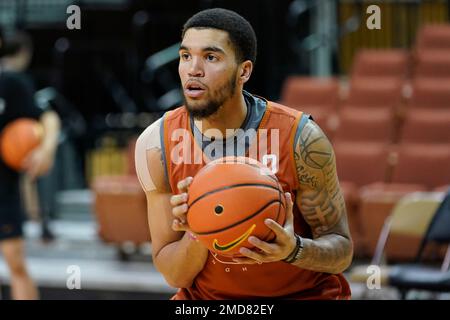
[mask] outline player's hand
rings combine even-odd
[[[270,262],[280,261],[288,257],[294,249],[296,245],[296,240],[294,232],[293,215],[293,203],[291,195],[288,191],[286,194],[285,192],[287,206],[286,211],[286,220],[284,226],[279,225],[278,223],[271,219],[266,219],[265,223],[276,235],[274,242],[269,243],[261,240],[254,236],[249,237],[248,241],[256,247],[260,249],[260,253],[256,249],[251,250],[246,248],[240,248],[240,253],[246,257],[232,259],[236,262],[244,264],[250,264]]]
[[[46,174],[50,170],[53,165],[54,159],[54,155],[55,151],[45,147],[41,145],[35,149],[27,156],[23,162],[22,166],[28,176],[33,180],[38,177]]]
[[[188,193],[187,195],[189,185],[192,183],[193,179],[192,177],[188,177],[178,182],[177,187],[179,190],[179,194],[171,196],[170,202],[173,207],[172,212],[175,218],[172,224],[172,229],[175,231],[186,231],[191,232],[187,222],[187,217],[186,215],[188,210],[188,206],[187,202],[188,198]]]

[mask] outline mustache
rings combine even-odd
[[[202,87],[208,89],[208,86],[206,84],[199,80],[195,78],[191,78],[187,80],[184,85],[184,88],[186,88],[191,85],[194,84],[200,85]]]

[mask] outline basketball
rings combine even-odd
[[[20,118],[8,124],[2,131],[0,135],[0,153],[3,160],[7,165],[17,171],[22,171],[22,164],[24,160],[32,150],[36,148],[41,142],[43,134],[43,129],[40,123],[34,119],[24,118]]]
[[[188,207],[187,220],[192,231],[198,235],[198,239],[202,242],[212,251],[224,256],[241,256],[239,250],[242,246],[251,249],[255,247],[247,241],[249,236],[253,235],[264,241],[271,242],[275,237],[274,232],[264,224],[265,219],[270,218],[284,226],[286,202],[284,193],[276,177],[267,168],[255,160],[243,157],[228,157],[210,162],[196,174],[188,190]]]

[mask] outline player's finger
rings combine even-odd
[[[172,229],[175,231],[188,231],[189,229],[187,225],[185,224],[184,224],[177,219],[174,219],[172,223]]]
[[[249,237],[248,241],[256,247],[262,250],[268,254],[273,254],[275,253],[277,248],[276,245],[263,241],[256,237],[252,236],[250,237]]]
[[[179,219],[184,223],[186,222],[186,214],[188,210],[188,208],[187,204],[182,204],[184,205],[177,206],[172,208],[172,213],[175,217]]]
[[[264,257],[263,255],[251,250],[244,247],[242,247],[239,251],[239,253],[260,263],[264,262]]]
[[[175,195],[174,195],[170,198],[170,202],[172,206],[178,206],[183,204],[187,202],[188,197],[187,193],[183,193]]]
[[[288,238],[286,231],[283,226],[279,225],[278,223],[271,219],[267,219],[266,218],[265,223],[276,235],[276,239],[282,241]]]
[[[188,177],[182,180],[177,183],[177,187],[181,193],[187,192],[188,190],[189,185],[192,183],[193,179],[192,177]]]
[[[289,225],[289,224],[293,225],[294,220],[293,213],[293,202],[292,197],[290,192],[286,192],[285,194],[287,206],[286,211],[286,223],[284,224]]]

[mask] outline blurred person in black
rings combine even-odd
[[[52,166],[60,128],[60,119],[54,111],[44,111],[36,106],[34,100],[34,88],[30,81],[21,73],[28,64],[31,56],[19,52],[21,47],[14,39],[10,45],[5,41],[0,28],[0,133],[9,122],[21,117],[33,118],[40,121],[44,129],[44,135],[42,143],[37,147],[23,163],[24,173],[33,179],[46,174]],[[19,183],[20,174],[9,168],[0,158],[0,251],[10,271],[11,297],[15,299],[38,299],[38,291],[26,268],[22,224],[25,216],[23,212]],[[11,61],[11,57],[17,57]],[[14,55],[19,51],[18,56]]]
[[[16,31],[13,36],[8,42],[9,52],[2,57],[2,66],[4,71],[13,72],[20,75],[21,78],[28,83],[30,91],[34,92],[34,85],[32,80],[26,72],[31,62],[33,54],[33,44],[30,36],[26,33],[22,31]],[[25,179],[22,181],[24,185],[22,192],[26,191],[28,197],[23,197],[28,200],[27,203],[33,205],[38,204],[41,221],[41,237],[43,241],[50,241],[54,239],[54,236],[49,227],[50,212],[51,210],[48,197],[48,187],[50,175],[38,178],[35,182],[29,179]]]

